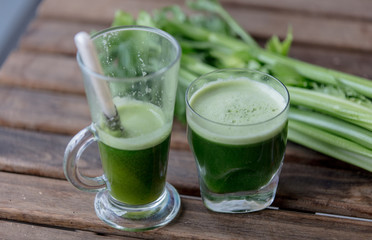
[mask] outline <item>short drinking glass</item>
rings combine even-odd
[[[98,192],[95,199],[95,210],[98,217],[110,225],[118,229],[130,231],[140,231],[152,229],[163,226],[171,221],[177,214],[180,208],[180,197],[175,188],[166,182],[167,165],[177,84],[180,54],[180,47],[175,39],[168,34],[158,29],[136,26],[128,26],[107,29],[95,34],[92,39],[97,51],[98,58],[104,74],[98,74],[87,67],[78,52],[77,60],[83,74],[85,90],[91,114],[92,124],[81,131],[71,140],[66,149],[64,163],[64,171],[67,178],[74,186],[81,190]],[[92,178],[85,176],[78,171],[77,165],[82,153],[88,145],[95,140],[98,144],[104,174],[100,177]],[[116,118],[110,118],[104,114],[105,110],[97,88],[97,82],[99,86],[108,88],[110,99],[105,99],[113,102],[117,113]]]
[[[289,106],[289,95],[287,89],[280,81],[269,75],[260,72],[243,69],[223,69],[201,76],[190,85],[186,92],[187,114],[187,120],[188,126],[187,130],[188,140],[196,161],[198,171],[201,194],[206,207],[217,212],[233,213],[258,211],[270,205],[274,199],[285,152],[287,139],[287,117]]]

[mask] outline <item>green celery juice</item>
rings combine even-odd
[[[206,84],[195,92],[188,102],[195,113],[188,112],[188,140],[195,156],[199,170],[199,175],[202,188],[206,188],[209,192],[220,194],[258,190],[270,182],[281,166],[284,156],[287,137],[287,120],[283,117],[276,118],[286,107],[286,102],[283,96],[271,87],[262,83],[245,78],[236,78],[238,79],[219,80]]]
[[[167,164],[170,140],[171,122],[166,122],[165,117],[161,109],[153,104],[139,101],[122,98],[114,99],[125,133],[125,137],[115,137],[106,130],[101,123],[97,128],[97,133],[100,140],[98,142],[103,169],[108,182],[111,196],[117,200],[126,204],[135,205],[141,205],[151,203],[160,197],[163,192],[166,178]]]

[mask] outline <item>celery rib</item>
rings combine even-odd
[[[319,129],[311,126],[307,124],[293,120],[289,122],[289,128],[292,128],[309,136],[315,139],[332,144],[333,144],[341,148],[348,150],[348,151],[357,152],[363,155],[372,159],[372,151],[358,144],[338,136]]]
[[[317,138],[312,134],[305,133],[301,131],[301,127],[293,125],[293,121],[290,121],[289,125],[288,134],[288,140],[292,141],[307,147],[319,152],[359,167],[371,172],[372,172],[372,158],[368,156],[362,155],[358,150],[357,152],[349,150],[339,145],[338,145],[331,141],[331,142],[324,141]]]
[[[291,96],[291,104],[304,106],[345,120],[370,130],[372,130],[372,110],[356,103],[319,92],[316,92],[311,90],[294,87],[287,86]]]
[[[372,132],[363,128],[339,119],[329,116],[315,112],[309,111],[302,109],[300,110],[292,107],[290,110],[289,117],[290,120],[294,120],[311,125],[312,126],[350,140],[372,150]]]
[[[194,73],[200,75],[216,70],[217,69],[201,61],[199,61],[196,59],[188,55],[183,55],[181,58],[181,65],[185,68]]]
[[[266,51],[262,49],[257,49],[256,56],[259,60],[267,64],[274,65],[278,63],[284,64],[292,67],[302,76],[320,83],[329,84],[336,86],[341,84],[341,85],[349,87],[359,93],[367,97],[372,98],[372,81],[364,78],[352,75],[334,70],[318,66],[295,59],[288,57],[286,57]]]

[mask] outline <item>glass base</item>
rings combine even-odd
[[[213,193],[205,189],[205,186],[201,186],[201,193],[204,204],[207,208],[211,210],[216,212],[227,213],[244,213],[258,211],[263,209],[271,205],[274,200],[280,175],[281,167],[279,169],[268,184],[258,190],[252,191],[237,192],[233,193],[219,194]]]
[[[154,229],[166,225],[176,217],[180,209],[180,196],[174,187],[170,184],[166,182],[165,190],[163,194],[155,201],[149,204],[136,206],[129,205],[119,202],[110,196],[108,189],[98,192],[95,199],[95,210],[98,217],[107,224],[117,229],[128,231],[144,231]]]

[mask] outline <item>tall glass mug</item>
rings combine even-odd
[[[258,211],[270,205],[274,199],[285,152],[287,139],[287,117],[289,105],[289,95],[285,86],[278,80],[273,77],[263,73],[242,69],[223,69],[202,76],[193,82],[189,87],[186,93],[187,113],[187,120],[188,126],[187,133],[189,143],[193,152],[198,170],[201,193],[205,206],[211,210],[218,212],[236,213]]]
[[[180,198],[175,188],[166,182],[167,165],[176,93],[179,62],[181,51],[177,42],[172,36],[158,29],[136,26],[127,26],[103,30],[92,37],[104,74],[99,74],[94,72],[85,65],[78,52],[77,60],[83,74],[86,94],[91,114],[92,124],[81,131],[71,140],[66,149],[64,161],[64,171],[67,178],[74,186],[81,190],[97,192],[94,205],[97,216],[105,222],[118,229],[130,231],[139,231],[148,230],[163,226],[175,218],[180,208]],[[90,178],[80,173],[78,167],[78,162],[83,151],[94,141],[98,143],[104,175],[94,178]],[[106,117],[103,105],[93,84],[92,79],[108,87],[110,94],[118,114],[114,119]]]

